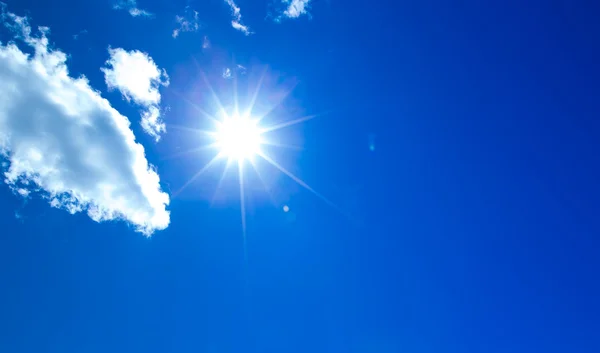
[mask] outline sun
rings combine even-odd
[[[241,162],[253,159],[254,156],[261,154],[261,146],[264,142],[262,136],[262,132],[258,125],[258,119],[247,116],[236,114],[232,116],[225,116],[223,120],[217,123],[217,128],[215,132],[215,146],[223,156]]]
[[[179,152],[174,156],[181,156],[200,151],[212,150],[216,153],[177,190],[173,192],[172,197],[177,196],[204,173],[213,167],[220,161],[226,161],[211,201],[212,204],[230,167],[236,165],[239,188],[239,195],[242,232],[244,243],[244,256],[246,256],[246,192],[248,173],[252,173],[259,178],[253,179],[262,182],[265,191],[270,194],[270,189],[261,175],[261,168],[272,167],[279,171],[338,211],[338,207],[281,164],[269,153],[278,148],[291,148],[297,151],[299,146],[279,142],[282,138],[275,136],[282,130],[313,119],[323,114],[306,115],[293,119],[284,119],[274,111],[292,90],[284,91],[281,100],[274,103],[266,99],[261,99],[259,94],[266,74],[266,69],[258,82],[255,92],[247,97],[244,105],[240,108],[237,91],[237,80],[233,80],[232,104],[223,105],[205,75],[202,76],[213,98],[214,114],[209,113],[192,101],[183,96],[183,100],[192,106],[199,115],[212,123],[212,127],[207,130],[169,124],[170,128],[191,132],[197,136],[208,137],[206,143],[187,151]],[[291,208],[287,205],[283,205],[283,212],[289,212]],[[279,95],[271,93],[267,97]]]

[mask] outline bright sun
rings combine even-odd
[[[248,116],[241,116],[237,114],[231,117],[227,117],[218,123],[216,134],[216,146],[222,155],[240,162],[246,160],[250,160],[256,155],[261,153],[260,148],[263,142],[261,129],[257,125],[258,121]]]
[[[214,123],[214,128],[210,130],[199,130],[179,127],[183,130],[190,130],[210,136],[212,141],[208,144],[182,153],[186,154],[209,147],[216,149],[216,154],[201,168],[178,190],[173,193],[174,197],[179,194],[218,161],[227,160],[212,199],[213,201],[231,164],[237,165],[240,201],[241,219],[244,243],[244,253],[246,249],[246,233],[245,178],[247,167],[255,172],[263,183],[265,190],[270,191],[260,176],[260,172],[257,168],[257,160],[263,161],[275,168],[328,204],[336,209],[338,208],[326,198],[311,187],[301,179],[288,170],[261,148],[265,146],[298,148],[296,146],[282,144],[269,140],[268,136],[279,130],[313,119],[319,115],[308,115],[299,118],[265,126],[260,124],[266,115],[255,116],[251,114],[257,94],[244,114],[238,113],[237,104],[231,116],[220,103],[219,99],[215,99],[220,108],[218,113],[214,116],[202,111],[199,107],[193,106]],[[290,207],[285,205],[282,210],[289,213]]]
[[[265,73],[264,72],[255,91],[250,97],[249,104],[240,111],[238,106],[237,87],[233,91],[234,106],[224,107],[207,80],[205,80],[214,99],[214,104],[217,109],[214,115],[206,112],[200,107],[185,99],[189,103],[203,116],[214,123],[213,128],[209,130],[201,130],[179,126],[180,130],[196,132],[201,136],[209,136],[209,143],[179,154],[186,154],[205,149],[215,149],[215,155],[191,177],[185,182],[183,186],[173,193],[173,197],[180,194],[187,187],[218,162],[225,160],[226,162],[211,202],[219,190],[227,172],[231,165],[237,165],[240,201],[241,218],[244,242],[246,238],[245,189],[245,177],[247,170],[253,170],[263,184],[267,192],[270,191],[260,175],[259,165],[265,166],[268,164],[281,172],[325,202],[337,209],[336,206],[269,155],[268,151],[280,147],[288,147],[298,150],[298,146],[282,144],[269,138],[275,138],[274,134],[278,131],[315,118],[318,114],[304,116],[291,120],[282,120],[278,118],[280,122],[264,125],[264,118],[271,114],[280,102],[273,105],[262,103],[260,113],[254,110],[259,94]],[[283,206],[284,212],[289,212],[289,206]],[[260,161],[267,163],[256,163]]]

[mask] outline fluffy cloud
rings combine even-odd
[[[200,27],[200,23],[198,18],[199,14],[196,10],[190,10],[189,6],[187,6],[183,15],[179,16],[178,14],[175,18],[179,28],[174,29],[172,33],[172,38],[177,38],[181,32],[194,32],[198,31]]]
[[[109,48],[110,59],[106,62],[107,67],[101,69],[104,74],[106,84],[109,89],[118,89],[122,94],[124,98],[141,106],[147,110],[142,113],[141,124],[145,132],[149,134],[158,141],[162,133],[166,132],[166,127],[160,116],[160,112],[158,108],[161,98],[159,91],[161,85],[167,86],[169,82],[168,76],[164,70],[160,70],[148,54],[136,50],[126,51],[121,48],[113,49]]]
[[[154,105],[159,103],[161,98],[158,89],[160,85],[168,85],[169,81],[165,71],[158,68],[151,57],[147,54],[137,50],[127,51],[121,48],[109,48],[110,59],[106,62],[108,67],[102,68],[107,86],[111,89],[117,88],[128,101],[132,100],[136,103],[142,105]]]
[[[307,13],[308,4],[311,0],[285,0],[284,2],[288,4],[287,8],[283,13],[284,16],[291,18],[297,18],[302,15]]]
[[[241,23],[241,11],[239,7],[237,6],[233,0],[224,0],[229,6],[231,8],[232,14],[232,19],[231,23],[233,28],[242,32],[246,35],[248,35],[252,34],[249,27]]]
[[[169,225],[170,217],[166,207],[169,203],[169,196],[161,190],[159,176],[146,159],[144,148],[136,142],[128,119],[113,108],[107,100],[101,97],[99,92],[91,88],[86,77],[73,78],[69,76],[65,53],[49,47],[46,28],[40,27],[40,36],[34,36],[26,18],[17,16],[2,9],[1,20],[11,29],[18,32],[16,37],[21,40],[32,54],[25,53],[14,43],[0,44],[0,152],[5,161],[4,182],[19,194],[26,196],[31,191],[39,192],[49,200],[51,206],[66,210],[72,213],[85,212],[95,221],[124,220],[133,225],[138,231],[148,235]]]
[[[119,0],[118,2],[114,4],[113,8],[118,10],[120,9],[127,10],[131,16],[136,17],[151,17],[154,15],[153,14],[145,10],[139,8],[138,9],[136,0]]]

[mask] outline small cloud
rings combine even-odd
[[[225,79],[230,79],[234,75],[232,74],[237,73],[241,75],[245,75],[247,70],[244,66],[238,64],[233,71],[231,68],[224,68],[222,73],[222,77]]]
[[[134,17],[152,17],[153,15],[153,14],[145,10],[144,10],[137,8],[130,8],[129,11],[130,15]]]
[[[104,74],[107,87],[111,90],[117,88],[126,100],[131,101],[147,109],[142,114],[141,124],[145,132],[154,137],[157,142],[160,138],[160,135],[166,131],[166,127],[160,116],[160,111],[158,108],[161,98],[159,91],[159,86],[169,86],[169,78],[164,69],[160,70],[149,55],[140,51],[134,50],[128,52],[121,48],[114,49],[109,48],[110,58],[106,63],[108,67],[101,68]]]
[[[79,33],[75,34],[72,36],[74,40],[76,40],[82,35],[84,35],[88,33],[88,31],[84,29],[85,30],[81,30]]]
[[[241,9],[237,6],[233,0],[224,0],[230,7],[232,11],[232,16],[236,19],[241,19]]]
[[[206,49],[210,48],[211,44],[208,37],[205,35],[203,39],[202,49]]]
[[[141,125],[144,131],[154,138],[158,142],[162,134],[166,132],[166,125],[162,120],[160,114],[160,110],[155,106],[150,106],[146,112],[145,110],[142,114]]]
[[[233,22],[232,20],[232,27],[242,32],[247,36],[251,34],[251,33],[248,27],[244,25],[239,22],[234,20]]]
[[[30,192],[30,191],[24,188],[17,188],[16,191],[20,196],[25,197],[29,196]]]
[[[136,17],[153,17],[153,14],[145,10],[141,9],[137,7],[137,0],[118,0],[118,2],[113,5],[113,9],[120,10],[127,10],[131,16]]]
[[[115,88],[119,89],[125,98],[141,105],[146,105],[159,104],[161,97],[158,89],[160,85],[168,86],[169,82],[169,78],[165,71],[159,69],[151,57],[146,53],[136,50],[127,51],[121,48],[108,48],[110,57],[106,63],[108,67],[102,68],[107,86],[111,89]]]
[[[291,18],[297,18],[302,15],[307,13],[307,8],[310,1],[311,0],[286,0],[289,4],[287,8],[283,13],[286,17]]]
[[[303,15],[307,15],[310,16],[309,12],[308,12],[310,0],[277,0],[284,6],[274,5],[280,8],[278,11],[280,14],[274,20],[277,22],[281,21],[282,18],[290,18],[292,19],[297,18]]]
[[[198,20],[199,13],[194,10],[190,10],[189,5],[185,9],[184,14],[180,16],[179,15],[175,16],[175,20],[178,25],[178,28],[174,29],[172,33],[172,38],[177,38],[181,32],[195,32],[199,30],[200,26],[199,19]]]
[[[164,229],[169,225],[170,215],[168,210],[169,196],[161,190],[159,175],[146,159],[144,147],[136,142],[128,119],[122,115],[82,76],[74,78],[69,75],[66,53],[50,47],[46,28],[41,29],[38,36],[34,36],[26,18],[5,11],[0,7],[0,20],[16,33],[14,37],[24,43],[25,52],[13,41],[0,45],[0,141],[0,153],[6,171],[2,174],[4,182],[21,196],[29,197],[31,191],[38,191],[52,206],[71,213],[84,212],[95,221],[121,220],[133,225],[137,231],[149,236],[155,231]],[[15,217],[20,218],[21,214],[16,212]]]
[[[237,6],[233,0],[224,0],[229,6],[231,8],[232,14],[231,13],[232,19],[231,24],[233,28],[242,32],[246,35],[249,36],[247,35],[253,34],[252,33],[249,27],[243,24],[241,20],[242,17],[240,8]]]

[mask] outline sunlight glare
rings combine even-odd
[[[175,196],[179,194],[209,168],[218,161],[225,159],[226,164],[222,172],[211,200],[211,206],[223,183],[226,174],[232,164],[237,164],[244,257],[247,262],[246,229],[246,166],[255,172],[274,203],[274,199],[261,175],[256,162],[262,160],[282,173],[335,209],[340,210],[332,202],[316,191],[300,178],[291,172],[269,155],[266,151],[276,147],[281,147],[298,149],[298,146],[273,141],[268,138],[279,131],[313,119],[323,114],[308,115],[291,120],[274,119],[279,122],[263,125],[266,117],[274,115],[275,108],[290,94],[291,90],[286,91],[281,99],[267,107],[262,107],[257,115],[255,108],[266,72],[266,68],[257,85],[256,90],[251,96],[250,105],[240,107],[238,103],[237,83],[234,77],[233,98],[233,106],[224,106],[204,74],[202,76],[210,91],[217,109],[214,115],[208,113],[190,100],[184,99],[189,104],[203,116],[215,124],[212,130],[204,130],[174,126],[180,130],[196,132],[200,135],[212,137],[210,143],[191,150],[178,153],[177,155],[185,155],[208,148],[217,150],[215,156],[176,192]],[[283,205],[283,213],[290,213],[292,209],[287,205]]]
[[[223,155],[229,158],[232,158],[240,162],[245,160],[249,160],[261,152],[260,147],[263,143],[261,130],[257,125],[257,121],[248,116],[241,116],[237,114],[231,117],[226,117],[223,121],[219,122],[216,133],[216,146]]]

